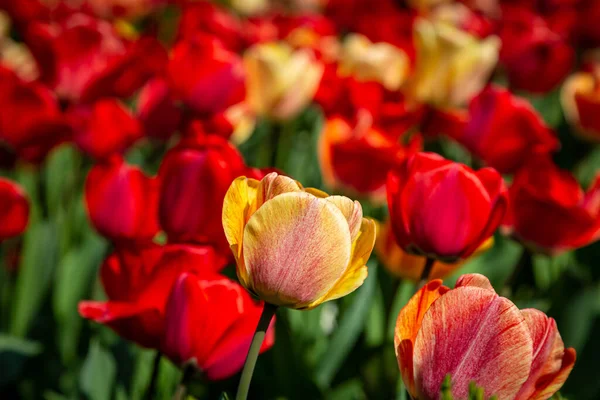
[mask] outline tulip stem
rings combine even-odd
[[[420,279],[418,288],[422,288],[428,281],[435,262],[435,259],[427,256],[426,261]]]
[[[154,398],[156,389],[157,380],[160,368],[160,363],[162,355],[161,353],[157,351],[154,358],[153,363],[152,373],[149,385],[145,395],[145,400],[150,400]]]
[[[253,338],[248,353],[241,376],[236,396],[236,400],[246,400],[248,395],[250,384],[259,353],[261,347],[268,328],[272,319],[276,312],[278,307],[268,303],[264,303],[264,307]]]

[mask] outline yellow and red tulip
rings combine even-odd
[[[237,178],[227,192],[223,206],[223,224],[226,236],[237,263],[237,275],[242,285],[267,303],[298,309],[311,309],[324,302],[344,296],[361,286],[368,274],[366,263],[372,251],[375,240],[375,223],[371,220],[363,218],[361,204],[342,196],[330,196],[316,189],[302,187],[299,183],[288,177],[270,173],[260,181],[244,177]]]

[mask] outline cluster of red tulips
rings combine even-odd
[[[555,320],[534,307],[538,303],[513,300],[519,276],[531,274],[532,258],[555,259],[592,244],[600,238],[600,170],[592,145],[600,138],[600,27],[600,2],[593,0],[227,0],[0,0],[0,175],[0,226],[0,257],[11,280],[23,273],[22,239],[30,227],[53,217],[47,197],[55,180],[47,179],[48,160],[65,148],[74,149],[80,164],[59,174],[74,181],[75,199],[85,205],[86,219],[103,239],[107,250],[98,274],[103,290],[83,290],[77,299],[79,316],[107,326],[124,339],[150,349],[170,360],[184,375],[174,396],[194,395],[193,381],[217,382],[242,372],[236,399],[246,399],[257,355],[277,344],[276,323],[288,316],[280,308],[309,311],[358,290],[374,269],[385,268],[385,280],[411,282],[412,297],[398,309],[393,344],[402,383],[397,395],[418,399],[458,399],[541,400],[556,396],[576,363],[576,350],[565,347]],[[459,269],[497,246],[494,241],[518,243],[523,255],[502,288],[475,269],[460,277]],[[21,171],[33,171],[35,193],[27,193]],[[78,212],[72,203],[66,207],[67,221]],[[155,396],[156,370],[146,396]],[[249,391],[256,398],[271,398],[272,394]],[[457,283],[451,290],[440,279],[449,278]],[[29,395],[12,387],[7,394]]]

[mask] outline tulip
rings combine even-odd
[[[85,184],[85,198],[88,215],[93,225],[100,234],[116,242],[127,241],[151,241],[158,231],[157,211],[158,203],[158,183],[156,179],[147,177],[139,168],[125,164],[120,157],[116,156],[105,162],[94,166],[88,174]]]
[[[368,115],[353,127],[348,121],[339,117],[328,119],[323,128],[319,143],[319,159],[324,178],[329,187],[346,188],[358,194],[369,196],[375,200],[385,201],[385,188],[388,171],[399,165],[407,155],[420,150],[421,140],[413,140],[409,146],[404,147],[397,141],[384,135],[379,129],[369,126]]]
[[[205,274],[220,270],[224,265],[223,259],[217,256],[212,248],[176,245],[171,245],[163,247],[153,244],[141,247],[135,246],[120,247],[104,261],[100,273],[101,279],[108,301],[83,301],[79,303],[79,313],[83,317],[108,326],[124,338],[135,342],[144,347],[159,348],[166,329],[165,320],[168,297],[179,276],[185,272]]]
[[[565,82],[561,90],[561,101],[565,116],[568,122],[575,127],[574,132],[578,134],[583,139],[595,142],[600,141],[600,123],[597,117],[600,106],[600,87],[599,83],[600,73],[600,68],[596,67],[596,70],[592,72],[579,72],[569,77]]]
[[[6,239],[19,235],[24,232],[28,224],[30,208],[27,196],[21,187],[17,184],[7,179],[0,178],[0,242]]]
[[[513,235],[533,249],[544,253],[555,254],[589,245],[600,238],[600,174],[585,193],[570,172],[558,168],[548,157],[534,157],[517,173],[509,190],[510,206],[503,228],[505,232]]]
[[[390,273],[400,278],[418,282],[422,276],[427,262],[426,257],[412,254],[405,252],[397,243],[390,224],[388,220],[384,225],[379,225],[377,230],[378,234],[375,246],[375,250],[379,260]],[[446,263],[439,261],[435,261],[428,276],[429,279],[443,279],[452,274],[462,266],[468,260],[464,260],[453,263]],[[473,253],[472,257],[475,257],[491,248],[494,242],[493,238],[489,238]]]
[[[95,15],[105,18],[138,18],[149,14],[161,5],[167,4],[170,0],[86,0],[86,4],[91,8]]]
[[[165,332],[161,346],[161,351],[177,365],[184,365],[191,362],[200,369],[209,380],[215,380],[227,378],[239,371],[244,363],[262,308],[260,304],[254,301],[246,291],[236,283],[220,275],[182,273],[175,283],[168,300],[165,312]],[[272,323],[260,350],[262,352],[272,347],[274,340],[274,323]]]
[[[144,37],[132,42],[127,42],[120,38],[111,24],[80,13],[75,13],[55,24],[32,23],[27,32],[26,40],[41,67],[41,80],[53,88],[60,98],[73,102],[92,102],[102,97],[129,97],[150,78],[163,70],[167,61],[166,51],[156,38]]]
[[[480,39],[449,24],[442,21],[433,22],[422,19],[415,23],[415,29],[416,61],[415,70],[409,80],[407,89],[410,96],[420,102],[429,103],[438,107],[459,106],[466,103],[483,89],[497,62],[500,43],[499,39],[493,35],[484,39]]]
[[[503,22],[500,34],[502,41],[502,49],[500,53],[500,60],[506,70],[511,87],[537,93],[546,93],[558,85],[569,73],[575,61],[575,53],[573,48],[562,35],[553,31],[542,17],[534,13],[525,6],[518,5],[516,6],[507,6],[502,8]]]
[[[491,236],[501,222],[507,208],[508,194],[501,176],[494,169],[485,168],[476,172],[464,165],[447,160],[433,153],[418,153],[408,158],[398,169],[390,172],[387,183],[388,204],[390,213],[390,219],[397,242],[405,251],[449,262],[454,262],[469,256]]]
[[[165,79],[161,78],[155,78],[147,83],[139,93],[137,101],[137,116],[143,128],[145,135],[157,139],[167,141],[177,130],[182,118],[182,111],[175,103],[172,93]]]
[[[267,303],[298,309],[311,309],[326,301],[344,296],[358,288],[367,277],[366,262],[372,250],[375,239],[375,225],[373,221],[362,218],[362,209],[359,203],[341,196],[330,196],[315,189],[305,188],[290,178],[271,173],[259,181],[243,177],[236,178],[227,193],[223,205],[223,225],[227,239],[237,263],[237,274],[243,286]]]
[[[498,399],[532,400],[548,399],[563,385],[574,365],[576,354],[573,348],[565,349],[554,320],[540,311],[532,309],[519,310],[510,300],[497,295],[487,278],[476,273],[460,277],[453,290],[443,286],[440,280],[431,281],[416,293],[398,315],[394,343],[402,378],[412,398],[420,400],[439,399],[441,385],[447,375],[451,376],[454,398],[467,398],[471,381],[485,389],[485,398],[495,395]]]
[[[69,120],[74,133],[74,141],[83,152],[98,160],[107,158],[115,154],[121,154],[138,139],[140,138],[142,133],[139,121],[135,119],[122,103],[115,99],[102,99],[90,106],[85,105],[79,106],[70,111]]]
[[[256,114],[266,116],[278,120],[286,120],[294,118],[310,103],[317,90],[323,71],[323,67],[316,59],[312,51],[308,49],[293,50],[288,44],[278,42],[254,45],[244,53],[244,65],[247,75],[247,101]]]
[[[176,97],[180,99],[193,110],[199,113],[211,114],[223,111],[230,106],[238,103],[243,100],[245,92],[244,83],[244,73],[241,60],[238,55],[226,49],[218,39],[207,35],[198,35],[191,39],[179,42],[173,49],[167,70],[168,81]]]
[[[416,9],[422,12],[425,12],[433,8],[442,4],[450,2],[450,0],[407,0],[407,4],[411,7]]]
[[[340,65],[340,71],[343,76],[354,75],[359,81],[375,81],[381,83],[386,89],[394,91],[399,89],[408,74],[410,65],[410,60],[404,51],[390,44],[384,42],[376,43],[372,43],[367,37],[357,34],[351,34],[345,39],[342,51]]]
[[[211,243],[228,253],[228,247],[223,230],[221,219],[221,211],[226,192],[235,178],[244,173],[245,167],[241,154],[223,138],[215,136],[207,136],[194,140],[184,141],[167,153],[160,167],[158,175],[160,183],[159,216],[161,226],[167,234],[171,242]]]
[[[70,136],[70,131],[64,116],[60,111],[57,101],[51,91],[43,85],[37,82],[26,82],[17,77],[15,73],[0,66],[0,107],[4,110],[0,114],[0,145],[4,143],[21,157],[31,162],[40,162],[52,148],[65,141]]]
[[[428,131],[440,130],[432,133],[445,133],[463,145],[475,156],[502,173],[514,173],[527,161],[531,154],[549,154],[559,149],[560,145],[556,134],[547,126],[542,117],[531,105],[527,100],[514,95],[509,91],[491,85],[470,101],[468,112],[455,111],[451,112],[436,112],[429,122]]]

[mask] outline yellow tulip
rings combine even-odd
[[[408,83],[407,88],[408,95],[420,102],[427,103],[441,107],[462,106],[480,92],[485,85],[497,62],[501,42],[497,36],[490,36],[484,39],[480,39],[444,21],[432,21],[421,19],[415,23],[414,31],[415,35],[416,59],[415,70]]]
[[[362,81],[376,81],[382,83],[385,88],[393,91],[398,90],[408,74],[410,67],[410,62],[409,58],[405,52],[397,47],[385,42],[373,43],[365,36],[358,34],[351,34],[345,39],[342,50],[339,71],[344,76],[352,75]]]
[[[426,257],[412,254],[406,252],[397,244],[389,222],[383,224],[379,224],[377,231],[378,232],[375,249],[378,258],[387,270],[394,275],[400,278],[418,282],[420,278],[427,260]],[[429,280],[438,279],[443,279],[450,275],[463,265],[469,259],[454,263],[445,263],[438,261],[435,262],[429,275]],[[471,257],[475,257],[493,246],[493,238],[491,237],[480,246]]]
[[[311,101],[318,88],[323,72],[323,66],[316,58],[312,50],[308,49],[301,49],[295,50],[285,42],[257,44],[244,53],[244,64],[247,75],[247,101],[256,114],[270,117],[279,120],[291,119],[303,110]]]
[[[305,188],[293,179],[271,172],[260,181],[240,176],[233,182],[226,195],[223,206],[223,222],[224,230],[237,264],[237,274],[241,284],[258,297],[270,304],[298,309],[311,309],[324,302],[345,296],[361,286],[368,274],[366,263],[373,249],[376,233],[375,223],[371,220],[363,218],[361,204],[342,196],[330,196],[316,189]]]

